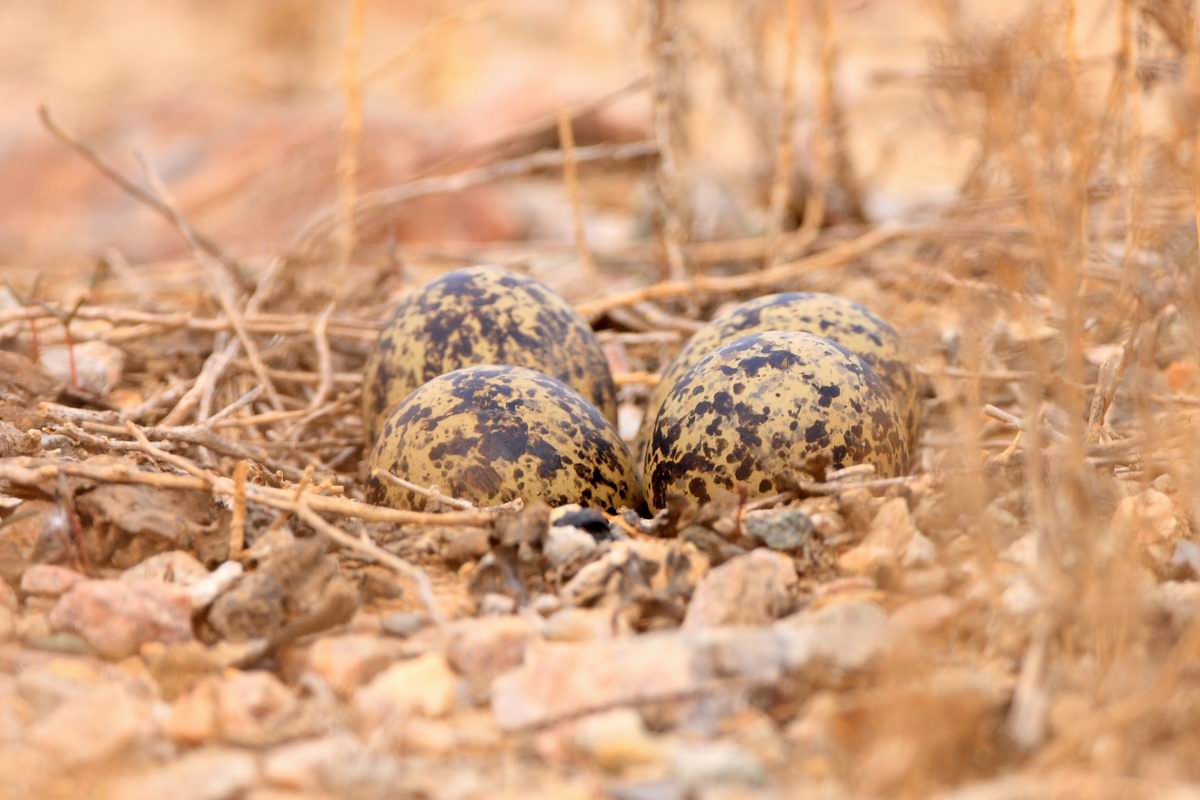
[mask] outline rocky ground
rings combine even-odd
[[[340,4],[277,13],[227,2],[186,10],[111,0],[108,8],[47,1],[34,11],[0,8],[14,46],[0,49],[0,94],[11,133],[0,149],[1,218],[0,349],[0,797],[249,800],[529,797],[660,799],[931,797],[978,800],[1036,797],[1191,797],[1196,794],[1200,596],[1197,321],[1194,98],[1200,94],[1186,3],[942,4],[853,2],[697,3],[675,21],[687,73],[647,42],[661,3],[582,2],[566,11],[539,4],[366,3],[371,25],[356,55]],[[388,307],[422,280],[458,265],[483,261],[527,272],[558,289],[596,329],[620,388],[621,433],[633,436],[655,376],[698,324],[731,302],[786,288],[835,292],[872,306],[903,334],[924,381],[924,430],[913,474],[888,480],[853,468],[762,501],[675,508],[653,519],[564,508],[478,509],[444,496],[425,514],[364,503],[360,373]],[[357,145],[336,74],[357,57],[368,91]],[[791,56],[796,66],[795,106],[782,102],[777,68]],[[559,109],[566,106],[575,138],[565,171]],[[681,104],[683,143],[654,106]],[[358,188],[337,190],[348,159]]]

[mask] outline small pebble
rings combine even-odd
[[[549,529],[544,547],[544,553],[551,566],[556,568],[575,562],[585,560],[597,550],[596,539],[588,532],[580,528],[571,526],[554,526]]]
[[[690,742],[674,747],[671,756],[671,772],[681,783],[695,790],[723,784],[736,784],[750,786],[758,786],[765,782],[765,770],[760,761],[749,752],[735,745],[721,742],[709,743],[698,743]]]
[[[383,631],[391,635],[406,638],[410,637],[430,625],[431,621],[427,615],[417,612],[397,612],[384,616],[381,620],[380,624]]]
[[[86,580],[86,576],[68,568],[60,566],[47,564],[33,564],[21,576],[20,589],[23,594],[56,597],[64,594],[77,584]]]
[[[794,551],[803,548],[810,540],[815,529],[813,520],[805,512],[795,509],[779,511],[768,511],[752,512],[746,515],[743,524],[746,534],[771,549],[782,551]]]
[[[516,599],[499,593],[486,593],[480,601],[479,606],[479,616],[503,616],[513,614],[516,609]]]

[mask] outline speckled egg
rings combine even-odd
[[[641,491],[629,451],[612,424],[589,402],[562,382],[533,370],[508,366],[475,366],[456,370],[429,380],[405,399],[389,416],[368,459],[368,468],[389,471],[419,486],[435,486],[443,492],[482,506],[496,505],[518,498],[560,506],[571,502],[610,510],[641,505]],[[368,490],[369,500],[399,508],[422,510],[427,498],[371,477]]]
[[[667,393],[656,417],[642,469],[651,509],[662,509],[672,495],[700,504],[724,495],[760,497],[788,489],[804,472],[819,477],[827,471],[864,463],[874,464],[879,477],[902,475],[909,469],[909,449],[902,418],[887,387],[863,359],[838,344],[808,333],[774,331],[741,337],[709,354],[683,373]]]
[[[905,424],[910,449],[914,449],[918,440],[921,412],[918,394],[918,381],[899,335],[891,326],[862,305],[838,296],[821,293],[789,292],[764,296],[740,304],[717,317],[694,334],[667,368],[651,396],[637,440],[639,449],[643,454],[658,409],[676,381],[691,367],[720,346],[742,336],[774,330],[810,333],[831,340],[863,358],[891,391]]]
[[[368,445],[373,444],[388,413],[414,390],[432,378],[465,366],[491,364],[527,367],[559,379],[579,392],[609,419],[616,422],[616,392],[606,358],[591,329],[564,299],[539,282],[498,268],[476,267],[449,272],[407,296],[389,318],[365,367],[362,398],[364,424]]]

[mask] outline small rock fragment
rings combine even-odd
[[[389,731],[388,742],[392,749],[406,755],[419,754],[429,756],[443,757],[455,751],[459,743],[459,737],[455,727],[444,720],[414,716],[406,719],[402,725],[395,726]]]
[[[4,608],[12,612],[18,611],[19,605],[19,601],[16,593],[8,583],[0,578],[0,608]]]
[[[616,785],[609,788],[609,793],[613,800],[686,800],[691,794],[688,788],[678,780],[672,779],[658,779],[654,780],[634,781]]]
[[[167,542],[178,548],[187,547],[199,536],[210,529],[220,513],[215,501],[205,493],[179,489],[164,489],[159,487],[130,484],[102,484],[89,491],[79,495],[76,502],[80,515],[97,527],[114,528],[137,541],[142,540],[147,545],[161,546]],[[108,457],[94,457],[93,461]],[[106,464],[117,460],[110,458]]]
[[[1010,614],[1017,616],[1024,616],[1034,613],[1042,607],[1043,599],[1041,593],[1031,580],[1022,575],[1016,575],[1010,582],[1000,596],[1000,605]]]
[[[35,715],[34,707],[18,692],[15,680],[9,676],[4,676],[0,681],[0,743],[7,743],[23,740],[27,726],[33,721]]]
[[[553,509],[550,513],[549,522],[552,527],[573,527],[584,531],[592,536],[597,542],[610,540],[614,539],[613,530],[606,517],[601,511],[595,508],[583,508],[576,504],[570,504]]]
[[[310,669],[317,674],[341,697],[348,697],[357,689],[401,657],[403,649],[402,643],[371,635],[345,635],[322,638],[312,645],[308,654],[308,664]]]
[[[63,702],[50,714],[33,725],[28,732],[28,743],[50,755],[65,767],[76,767],[110,758],[127,749],[138,739],[149,734],[153,728],[149,705],[146,701],[135,698],[127,688],[119,685],[105,685]]]
[[[445,716],[453,709],[457,702],[458,679],[443,656],[437,653],[431,653],[393,665],[379,674],[368,684],[354,693],[353,703],[357,718],[366,729],[373,729],[390,718],[402,718],[413,713],[433,717]]]
[[[295,712],[299,701],[289,688],[270,672],[257,670],[248,672],[232,671],[216,686],[216,704],[217,724],[222,736],[231,743],[256,745],[276,739],[285,724]]]
[[[233,642],[241,642],[251,639],[268,637],[283,627],[286,617],[285,602],[286,592],[281,580],[268,573],[260,571],[243,575],[232,587],[213,602],[208,614],[208,621],[223,638]]]
[[[628,626],[623,617],[615,616],[612,608],[581,608],[567,607],[553,614],[547,619],[542,627],[542,634],[547,641],[581,641],[610,638],[626,630]]]
[[[747,514],[742,523],[746,534],[772,550],[787,551],[795,551],[804,548],[810,541],[815,528],[812,518],[806,513],[797,509],[787,509],[780,511],[754,511]]]
[[[519,666],[523,661],[527,645],[535,638],[536,632],[532,624],[526,619],[516,616],[506,616],[463,620],[451,626],[446,647],[446,658],[452,668],[472,682],[487,684],[502,673]]]
[[[193,639],[190,600],[184,592],[168,584],[147,581],[138,583],[113,580],[90,580],[75,584],[69,592],[61,597],[50,615],[50,623],[56,629],[77,633],[99,654],[105,658],[118,659],[135,654],[142,645],[148,642],[179,643]]]
[[[882,651],[889,641],[891,631],[885,611],[873,602],[847,601],[812,611],[802,612],[779,622],[775,628],[785,632],[785,660],[787,669],[792,672],[818,662],[846,670],[861,668]]]
[[[787,613],[794,604],[793,592],[798,582],[793,561],[786,556],[767,550],[759,549],[733,559],[710,571],[699,584],[688,608],[683,627],[689,629],[727,625],[758,625],[768,623]]]
[[[136,565],[125,570],[121,575],[121,580],[132,581],[154,580],[186,587],[208,577],[209,571],[190,552],[179,550],[173,550],[153,555]]]
[[[851,575],[868,577],[872,579],[878,579],[889,569],[893,567],[896,559],[896,553],[888,548],[875,545],[861,544],[843,553],[837,560],[837,566],[843,572]]]
[[[503,729],[513,729],[581,712],[634,702],[642,698],[678,695],[694,687],[696,680],[693,670],[693,650],[679,634],[672,632],[643,635],[636,638],[569,643],[536,644],[530,648],[522,666],[499,677],[492,686],[492,708],[498,723]]]
[[[215,747],[193,751],[163,766],[148,772],[139,771],[121,780],[113,788],[111,796],[129,800],[233,800],[239,797],[258,781],[258,760],[246,751]]]
[[[544,617],[548,617],[558,611],[562,608],[562,601],[556,595],[547,593],[540,593],[530,604],[530,608],[536,613]]]
[[[1151,588],[1150,598],[1154,606],[1168,616],[1177,629],[1185,631],[1200,615],[1200,581],[1165,581]]]
[[[21,576],[20,590],[23,594],[56,597],[64,594],[77,584],[86,580],[86,576],[74,570],[61,566],[45,564],[33,564]]]
[[[598,546],[594,537],[586,531],[570,525],[557,525],[549,528],[543,550],[549,564],[555,568],[587,559],[596,551]]]
[[[893,569],[901,561],[914,535],[919,533],[913,520],[906,500],[900,496],[883,502],[872,519],[869,531],[861,544],[843,554],[838,560],[838,566],[846,573],[875,577],[887,570]]]
[[[0,578],[15,584],[30,564],[60,561],[65,555],[69,522],[64,511],[57,504],[43,500],[25,500],[5,521],[4,527],[0,527]]]
[[[100,341],[93,340],[75,344],[73,350],[63,346],[42,347],[39,362],[47,374],[65,383],[76,380],[76,386],[102,398],[107,392],[120,383],[124,367],[124,353],[121,349]]]
[[[1177,580],[1190,580],[1200,577],[1200,545],[1194,541],[1185,539],[1177,542],[1169,564],[1170,577]]]
[[[391,635],[406,638],[412,636],[430,625],[431,621],[427,615],[419,612],[399,612],[385,615],[380,622],[382,630]]]
[[[911,636],[926,634],[944,627],[960,613],[961,605],[959,601],[946,595],[933,595],[906,604],[898,609],[892,614],[891,621],[897,630]]]
[[[1128,540],[1136,543],[1146,561],[1156,572],[1164,573],[1168,572],[1176,541],[1180,539],[1185,532],[1169,496],[1154,489],[1148,489],[1135,496],[1122,499],[1117,508],[1113,518],[1113,527]]]
[[[172,705],[164,725],[164,733],[171,741],[186,745],[196,745],[212,741],[218,735],[215,682],[211,680],[203,680],[178,697]]]
[[[587,716],[575,723],[571,744],[578,752],[591,759],[604,770],[617,771],[632,766],[659,762],[664,754],[662,745],[648,733],[640,715],[634,709],[618,709]]]
[[[1033,568],[1037,566],[1039,548],[1037,534],[1031,533],[1018,538],[1001,553],[1001,558],[1019,565],[1029,568]]]
[[[517,604],[515,598],[495,592],[487,592],[479,602],[479,616],[484,617],[512,615],[516,610]]]
[[[765,782],[765,771],[762,764],[750,753],[735,745],[721,742],[707,743],[689,743],[675,747],[671,755],[671,772],[681,783],[695,790],[727,784],[757,786]]]
[[[195,613],[199,612],[211,605],[217,597],[230,589],[242,576],[244,569],[240,562],[232,561],[225,561],[214,570],[203,578],[186,587]]]
[[[266,755],[263,765],[264,778],[270,783],[281,787],[300,790],[315,790],[324,787],[327,773],[337,770],[339,766],[350,761],[360,753],[362,747],[354,737],[348,734],[334,734],[320,738],[304,740],[275,747]]]
[[[912,535],[904,549],[901,558],[901,564],[909,568],[929,566],[935,562],[937,555],[936,547],[933,542],[918,531]]]

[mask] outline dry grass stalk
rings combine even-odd
[[[679,13],[680,0],[649,0],[650,49],[653,62],[653,123],[659,158],[654,187],[656,212],[659,220],[661,241],[665,256],[667,279],[682,280],[688,273],[684,250],[688,237],[689,220],[687,196],[681,172],[684,143],[685,106],[686,98]]]
[[[347,26],[343,51],[342,71],[340,84],[343,96],[343,112],[340,145],[336,167],[338,207],[339,211],[336,233],[337,256],[336,265],[336,291],[339,295],[344,292],[346,273],[356,245],[355,211],[363,122],[363,82],[360,65],[365,32],[366,0],[347,0]]]
[[[774,172],[771,186],[768,233],[773,238],[766,266],[775,267],[781,255],[783,226],[789,203],[794,165],[794,143],[797,101],[795,86],[795,77],[799,46],[800,18],[800,0],[786,0],[785,43],[784,60],[779,89]]]
[[[211,292],[229,320],[237,337],[237,341],[244,350],[257,377],[265,388],[273,407],[277,410],[283,410],[282,400],[272,381],[262,360],[256,344],[245,327],[242,313],[237,307],[233,275],[222,263],[211,257],[199,247],[190,224],[183,216],[155,171],[143,160],[143,166],[157,198],[169,211],[173,222],[201,262],[209,261],[213,268],[209,275],[212,283]],[[200,422],[206,417],[202,412]]]
[[[829,0],[816,0],[817,18],[817,34],[819,46],[820,77],[816,106],[817,112],[812,141],[812,155],[811,184],[805,199],[800,229],[796,238],[805,243],[811,242],[824,222],[826,211],[826,199],[832,184],[833,172],[833,152],[837,134],[834,128],[834,71],[836,67],[836,50],[834,44],[834,15]]]
[[[411,491],[447,507],[465,511],[477,510],[475,506],[470,502],[444,494],[435,487],[424,487],[406,480],[389,471],[376,468],[371,471],[372,476],[392,485]]]
[[[235,468],[233,478],[234,482],[233,509],[230,526],[229,558],[237,558],[245,546],[246,506],[246,485],[250,462],[246,460],[240,460]]]
[[[571,206],[573,229],[581,276],[589,283],[595,282],[595,269],[587,242],[581,200],[579,192],[578,172],[574,154],[575,148],[572,124],[569,112],[565,109],[561,109],[558,116],[558,127],[559,145],[563,158],[563,179],[567,196]]]
[[[333,389],[335,379],[333,369],[333,364],[328,335],[329,320],[335,306],[331,302],[318,317],[313,327],[313,336],[314,344],[318,357],[319,378],[316,391],[309,403],[309,411],[314,410],[324,404]]]

